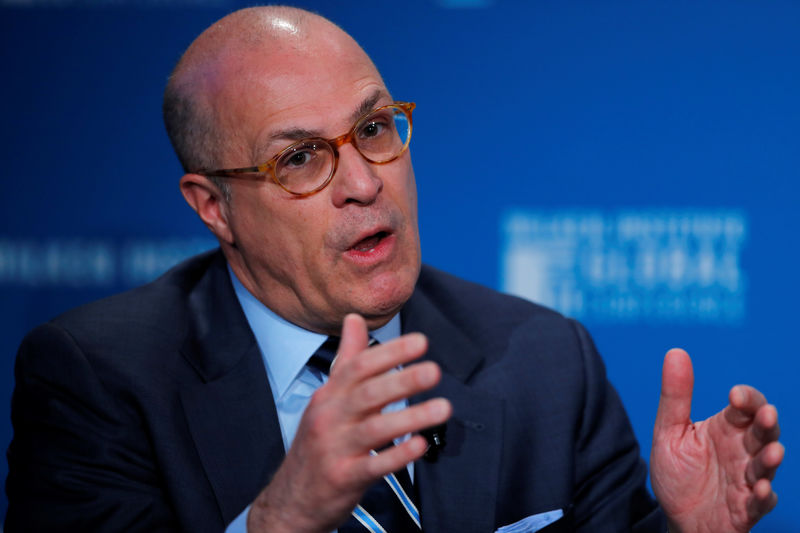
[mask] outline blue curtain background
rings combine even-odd
[[[758,386],[779,409],[788,456],[775,482],[781,504],[755,531],[796,532],[799,466],[794,451],[800,419],[794,381],[799,371],[796,340],[800,145],[800,3],[792,1],[739,2],[427,0],[360,2],[298,2],[340,23],[371,54],[396,99],[417,101],[412,149],[419,190],[423,258],[428,263],[498,289],[535,297],[578,317],[589,327],[626,405],[646,458],[658,399],[661,359],[668,348],[682,345],[693,355],[696,378],[693,416],[703,419],[724,406],[730,385],[745,382]],[[0,207],[0,405],[8,413],[16,348],[27,330],[69,308],[149,280],[181,258],[215,244],[183,200],[176,186],[181,173],[163,130],[159,106],[166,77],[182,51],[206,26],[241,4],[231,0],[119,0],[104,2],[61,0],[0,0],[0,118],[0,171],[3,180]],[[7,444],[13,433],[7,416],[0,418],[0,442]]]

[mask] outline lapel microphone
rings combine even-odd
[[[426,440],[428,444],[428,448],[423,457],[426,460],[430,462],[436,462],[439,454],[444,448],[446,444],[446,424],[441,424],[439,425],[430,427],[420,431],[420,433]]]

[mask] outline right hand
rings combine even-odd
[[[444,423],[452,413],[451,403],[443,398],[435,398],[399,411],[382,413],[383,406],[430,389],[439,382],[442,374],[437,364],[429,362],[406,366],[427,351],[427,339],[420,333],[407,334],[384,344],[368,347],[368,331],[364,319],[355,313],[345,316],[337,359],[328,381],[314,393],[303,415],[293,442],[281,466],[268,486],[263,489],[252,505],[247,520],[248,532],[329,532],[344,522],[370,485],[382,477],[422,457],[427,448],[426,439],[416,434],[399,445],[391,447],[373,456],[369,450],[380,448],[400,436]],[[387,372],[399,365],[405,365],[399,372]]]

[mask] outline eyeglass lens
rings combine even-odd
[[[395,158],[403,151],[409,140],[410,133],[409,120],[402,108],[391,106],[376,111],[360,120],[353,130],[352,142],[365,159],[373,163],[385,163]],[[288,190],[300,194],[312,191],[322,185],[331,175],[334,170],[335,162],[334,148],[327,142],[321,139],[311,139],[297,143],[289,148],[278,160],[275,167],[275,174],[280,183]]]

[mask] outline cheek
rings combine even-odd
[[[321,217],[313,215],[316,210],[303,209],[304,205],[290,198],[276,198],[269,194],[263,193],[258,195],[252,195],[234,204],[232,212],[234,236],[241,253],[252,260],[256,259],[262,269],[272,272],[276,277],[295,276],[302,274],[309,262],[313,262],[313,255],[321,253],[319,226],[322,222]]]
[[[329,227],[328,213],[322,208],[313,209],[314,204],[305,201],[290,202],[290,206],[278,217],[274,217],[275,230],[280,234],[274,241],[277,245],[272,247],[271,253],[275,255],[275,260],[285,263],[291,263],[293,271],[288,273],[295,277],[295,283],[302,284],[302,278],[310,278],[313,284],[318,285],[330,271],[330,262],[332,258],[332,252],[326,244],[326,237]]]
[[[415,176],[411,162],[410,155],[407,151],[400,159],[387,165],[385,168],[386,173],[382,175],[384,183],[384,191],[391,199],[393,203],[405,213],[415,217],[417,210],[417,194]]]
[[[410,206],[410,211],[412,218],[413,223],[416,228],[417,224],[417,216],[418,206],[416,184],[415,180],[415,176],[412,169],[409,173],[408,178],[408,182],[407,186],[408,192],[408,199]]]
[[[415,177],[409,158],[407,161],[407,167],[404,171],[398,178],[396,182],[402,184],[402,189],[396,197],[405,204],[399,207],[406,213],[408,225],[408,229],[413,231],[415,235],[418,233],[418,210],[417,193]]]

